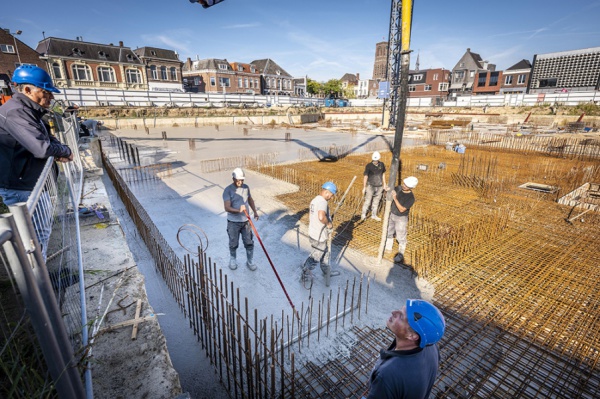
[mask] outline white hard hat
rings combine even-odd
[[[404,179],[403,182],[405,186],[411,189],[416,187],[418,183],[418,179],[416,177],[412,176],[411,176]]]
[[[232,177],[237,180],[243,180],[245,179],[245,175],[242,169],[240,168],[235,168],[232,173]]]
[[[375,151],[372,155],[372,159],[373,161],[377,161],[381,159],[381,156],[379,152],[377,151]]]

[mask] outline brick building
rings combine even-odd
[[[472,89],[472,95],[494,95],[499,93],[501,88],[502,83],[503,75],[502,71],[495,71],[479,70],[476,75],[476,79],[474,82]]]
[[[475,82],[478,81],[478,73],[488,71],[492,72],[495,71],[495,65],[483,60],[479,54],[471,52],[470,48],[467,48],[467,50],[452,70],[452,78],[449,90],[451,96],[454,97],[464,95],[469,95],[472,93]]]
[[[13,34],[9,29],[0,28],[0,85],[7,87],[12,77],[14,70],[21,64],[27,64],[36,65],[46,70],[46,63],[40,59],[40,55],[33,49],[18,39],[18,31]]]
[[[373,75],[372,79],[378,81],[387,81],[387,74],[386,67],[387,69],[388,47],[388,42],[380,42],[376,44],[375,60],[374,62]]]
[[[527,93],[527,89],[529,84],[531,73],[532,64],[527,60],[523,59],[507,69],[503,73],[502,84],[500,90],[500,94],[512,94]]]
[[[274,61],[270,59],[253,60],[251,63],[261,70],[262,78],[262,94],[271,95],[283,95],[292,96],[294,93],[294,80],[292,76],[282,68]]]
[[[226,59],[216,59],[212,58],[192,61],[189,57],[184,64],[182,72],[185,91],[197,92],[204,93],[204,92],[237,93],[238,89],[235,80],[235,73],[232,67]]]
[[[119,42],[119,46],[101,44],[50,37],[39,42],[36,50],[46,62],[46,68],[52,77],[55,84],[58,88],[91,88],[111,90],[148,90],[147,78],[144,64],[130,48],[123,46],[123,42]]]
[[[443,68],[434,68],[436,69],[416,70],[409,71],[408,82],[409,97],[428,97],[436,99],[435,101],[439,103],[447,99],[449,87],[450,71]]]
[[[261,71],[253,64],[235,62],[230,64],[235,73],[235,86],[238,93],[247,94],[259,94],[262,92],[261,83]]]

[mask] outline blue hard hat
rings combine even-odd
[[[336,185],[332,182],[327,182],[322,185],[322,188],[327,190],[331,192],[331,193],[335,195],[337,193],[337,189]]]
[[[39,88],[55,93],[61,93],[58,89],[54,87],[51,77],[46,71],[39,67],[34,65],[22,65],[15,69],[12,80],[15,84],[30,84]]]
[[[423,300],[407,299],[406,308],[407,320],[411,328],[417,332],[421,338],[420,347],[423,348],[428,345],[438,342],[443,336],[445,329],[445,320],[442,314],[435,306],[428,302]]]

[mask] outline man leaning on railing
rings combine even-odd
[[[12,79],[18,91],[12,98],[0,107],[0,195],[6,205],[27,201],[41,174],[48,158],[52,156],[59,162],[69,162],[73,160],[73,154],[70,148],[51,135],[41,119],[47,113],[53,99],[53,93],[60,93],[53,85],[51,78],[45,70],[33,65],[22,65],[15,70]],[[39,242],[43,240],[38,236]]]

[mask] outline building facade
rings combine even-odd
[[[236,83],[234,70],[226,59],[204,59],[192,61],[188,58],[183,67],[182,74],[185,91],[203,93],[207,92],[220,93],[237,93],[238,89]]]
[[[408,97],[428,97],[436,99],[435,101],[438,102],[445,100],[448,96],[450,75],[450,71],[443,68],[434,68],[436,69],[416,70],[409,71],[408,82]]]
[[[500,90],[500,94],[525,94],[529,85],[532,65],[528,60],[523,59],[503,72],[502,84]]]
[[[473,85],[472,92],[473,95],[494,95],[499,93],[501,88],[503,77],[502,71],[493,71],[481,70],[477,72],[476,79]]]
[[[9,29],[0,28],[0,87],[8,88],[10,82],[15,69],[22,64],[36,65],[41,68],[47,70],[45,61],[41,60],[39,54],[33,49],[18,39],[20,32],[11,33]]]
[[[261,83],[261,71],[257,67],[252,64],[235,62],[230,64],[235,74],[235,78],[234,79],[238,93],[245,94],[259,94],[262,92]]]
[[[306,95],[308,77],[306,76],[305,76],[301,78],[295,78],[293,79],[294,81],[293,85],[294,89],[294,96],[297,97],[305,97]]]
[[[476,79],[478,82],[478,73],[481,71],[495,71],[495,65],[483,60],[479,54],[471,52],[470,48],[467,48],[467,50],[452,70],[452,78],[449,90],[451,97],[466,95],[471,95]]]
[[[529,89],[529,93],[550,93],[564,91],[589,91],[600,90],[600,47],[534,55]]]
[[[144,47],[133,50],[145,66],[149,91],[160,91],[183,92],[183,85],[181,72],[183,63],[179,60],[178,55],[175,51],[171,50],[151,47]]]
[[[113,90],[148,90],[147,78],[144,64],[134,52],[120,42],[118,46],[49,37],[39,42],[36,50],[46,62],[46,68],[58,88],[91,88]]]
[[[262,71],[262,79],[261,84],[262,90],[261,94],[268,95],[283,95],[290,96],[294,95],[294,80],[292,76],[282,68],[274,61],[270,59],[253,60],[251,64],[255,66]]]

